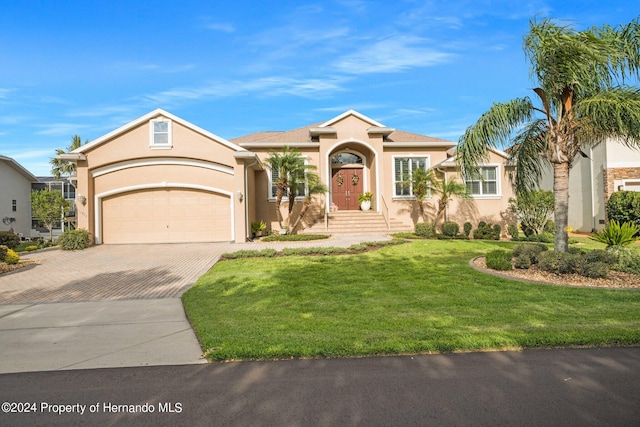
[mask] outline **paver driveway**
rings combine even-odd
[[[178,297],[215,263],[221,253],[232,251],[232,243],[210,243],[206,244],[135,245],[103,245],[92,247],[82,251],[67,251],[53,250],[21,255],[23,259],[30,259],[38,261],[36,265],[13,273],[0,276],[0,304],[13,304],[138,299],[152,299]]]

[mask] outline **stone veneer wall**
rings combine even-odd
[[[640,179],[640,167],[628,167],[626,168],[609,168],[603,170],[604,186],[604,200],[606,204],[611,194],[616,190],[614,184],[614,180]]]

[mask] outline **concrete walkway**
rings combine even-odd
[[[322,241],[236,244],[228,243],[152,245],[103,245],[76,252],[53,250],[24,254],[23,258],[39,261],[35,266],[0,276],[0,373],[50,370],[205,363],[201,357],[201,350],[185,314],[179,297],[203,274],[211,268],[223,253],[246,249],[322,246],[347,246],[366,241],[389,240],[385,235],[345,235]]]

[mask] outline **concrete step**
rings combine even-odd
[[[329,214],[328,221],[328,230],[323,223],[318,223],[302,231],[303,233],[312,234],[316,233],[323,234],[355,234],[378,233],[385,233],[403,231],[410,231],[412,230],[401,222],[392,218],[390,221],[390,229],[381,213],[373,211],[344,211],[340,212],[333,212]]]

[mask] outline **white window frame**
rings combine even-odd
[[[410,182],[409,185],[410,195],[398,195],[396,192],[396,159],[411,159],[416,158],[421,159],[425,159],[425,169],[427,172],[430,168],[430,155],[412,154],[405,155],[392,155],[392,177],[393,199],[398,200],[414,200],[417,198],[413,194],[412,188],[412,184]],[[431,192],[429,191],[425,199],[431,199]],[[408,163],[411,165],[411,162]]]
[[[483,194],[483,179],[478,179],[464,181],[467,187],[470,182],[476,182],[476,181],[480,183],[480,194],[475,194],[470,191],[469,190],[469,194],[472,199],[498,199],[502,197],[501,192],[501,164],[484,164],[479,166],[479,170],[491,168],[495,168],[496,172],[496,176],[495,180],[496,184],[496,194]]]
[[[155,149],[172,149],[172,121],[168,119],[164,118],[158,118],[150,120],[149,125],[150,132],[149,137],[149,144],[150,148]],[[155,127],[155,123],[167,123],[167,143],[156,143],[155,139],[156,135]]]
[[[276,196],[273,192],[273,186],[274,188],[273,179],[273,175],[272,177],[273,171],[269,166],[268,171],[268,201],[276,201]],[[296,195],[295,199],[296,201],[303,200],[306,195],[308,194],[309,190],[307,183],[305,183],[305,187],[304,194],[300,195]],[[282,201],[283,203],[288,202],[288,194],[284,194]],[[308,156],[302,156],[304,160],[304,165],[308,165]]]

